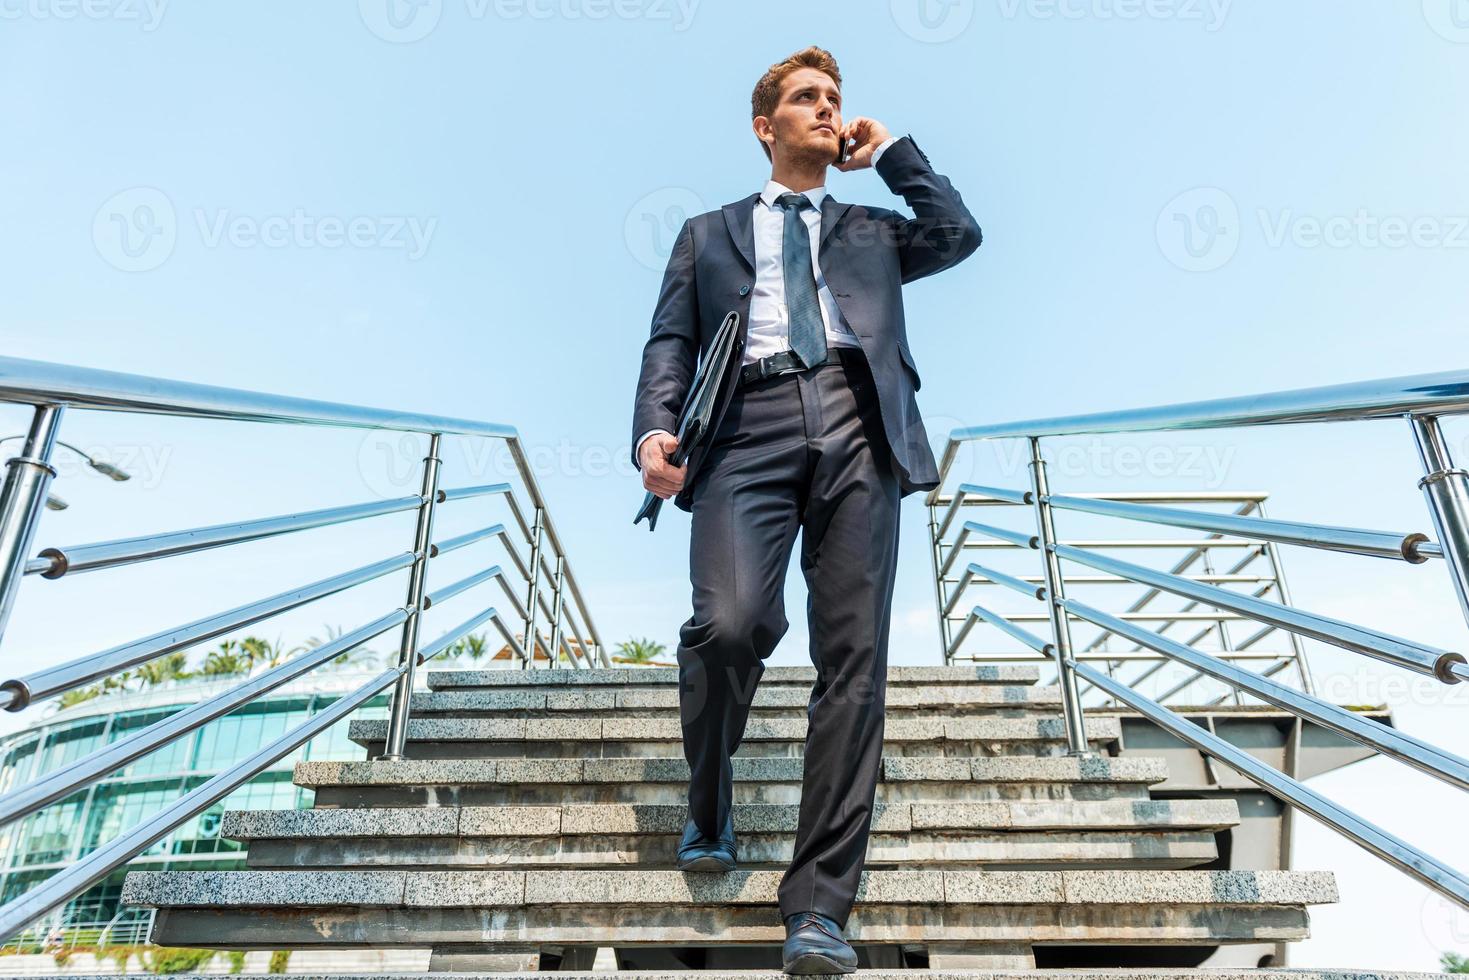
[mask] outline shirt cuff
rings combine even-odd
[[[641,446],[646,439],[652,435],[662,432],[666,433],[668,430],[660,429],[653,429],[646,432],[640,436],[635,445],[633,454],[635,467],[641,472],[640,455]]]
[[[890,137],[884,141],[874,150],[872,158],[872,165],[875,167],[884,151],[895,142],[900,137]]]

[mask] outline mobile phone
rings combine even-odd
[[[848,161],[850,155],[848,149],[848,140],[839,135],[839,145],[836,157],[836,164],[841,165]]]

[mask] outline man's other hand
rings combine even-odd
[[[687,464],[674,467],[667,456],[677,449],[678,442],[677,437],[671,433],[663,432],[650,435],[640,447],[639,453],[644,489],[665,500],[681,491],[686,474]]]

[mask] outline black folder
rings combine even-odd
[[[709,428],[713,411],[727,378],[732,376],[731,365],[736,339],[739,333],[739,313],[732,310],[726,316],[698,367],[678,420],[676,428],[677,446],[669,458],[675,466],[683,465],[697,446],[710,436]],[[652,532],[664,499],[649,491],[634,521],[635,525],[646,517]]]

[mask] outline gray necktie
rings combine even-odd
[[[799,212],[804,207],[815,207],[804,194],[786,193],[776,198],[776,204],[784,208],[783,245],[784,294],[789,315],[790,345],[807,368],[826,362],[827,357],[827,341],[812,266],[809,231]]]

